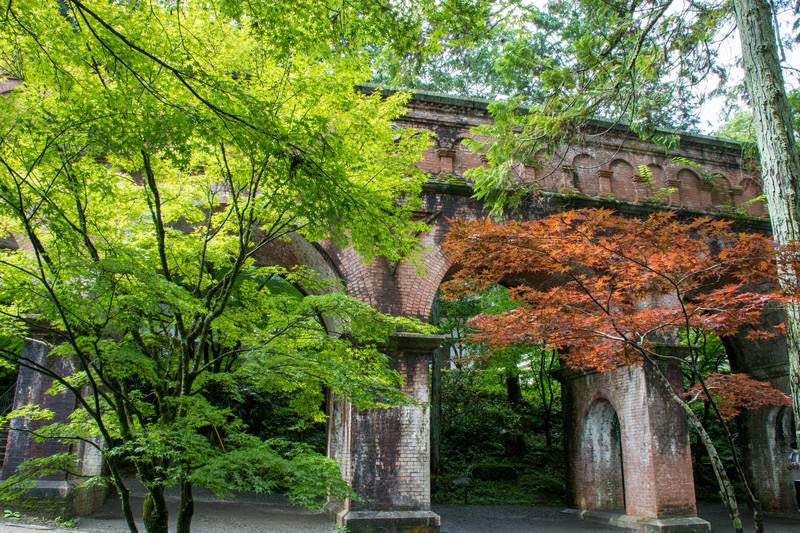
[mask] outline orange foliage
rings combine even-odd
[[[754,409],[770,405],[791,406],[791,397],[771,387],[769,383],[756,380],[745,374],[711,374],[705,380],[706,388],[715,401],[721,415],[725,419],[730,419],[738,415],[741,410]],[[698,383],[684,395],[688,400],[698,399],[706,402],[709,398]]]
[[[454,297],[497,282],[509,286],[522,305],[505,314],[474,317],[475,339],[493,347],[533,343],[559,349],[570,367],[605,370],[640,361],[645,353],[666,342],[673,342],[679,330],[696,329],[725,336],[747,329],[755,329],[752,335],[771,334],[758,330],[764,304],[783,298],[777,291],[775,253],[772,241],[764,235],[736,233],[729,222],[708,218],[680,220],[672,213],[654,213],[645,219],[624,217],[603,209],[574,210],[531,222],[454,221],[445,246],[461,268],[454,279],[445,285],[445,294]]]

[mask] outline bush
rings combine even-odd
[[[506,464],[488,463],[474,465],[471,469],[471,475],[473,479],[489,481],[512,481],[517,479],[517,472],[513,466]]]

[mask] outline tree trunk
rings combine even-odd
[[[181,486],[180,500],[177,521],[177,533],[190,533],[191,522],[194,510],[194,502],[191,482],[183,480]]]
[[[506,393],[508,402],[513,405],[518,405],[522,403],[522,394],[520,382],[518,374],[506,376],[505,380],[506,384]]]
[[[129,529],[130,533],[138,533],[138,529],[135,522],[130,500],[130,492],[128,488],[125,484],[116,463],[116,459],[111,458],[107,458],[106,461],[113,484],[119,494],[122,511]]]
[[[519,374],[505,376],[506,394],[506,399],[514,412],[518,414],[523,402]],[[505,435],[505,448],[506,456],[511,457],[521,457],[525,452],[526,448],[523,435],[520,432],[521,428],[517,427]]]
[[[552,417],[555,394],[553,388],[553,377],[551,373],[554,365],[558,360],[557,352],[554,350],[542,350],[539,360],[539,370],[537,380],[543,407],[544,428],[547,450],[552,448]]]
[[[143,507],[143,522],[148,533],[168,533],[168,511],[164,495],[164,488],[160,486],[153,488],[149,488],[144,500]]]
[[[721,414],[712,394],[708,389],[701,375],[696,374],[697,381],[701,386],[708,400],[704,405],[704,414],[701,423],[705,426],[713,410],[714,416],[722,431],[728,443],[733,460],[734,466],[743,486],[750,507],[753,513],[754,533],[763,533],[764,529],[763,524],[763,512],[760,500],[752,488],[752,484],[746,474],[739,454],[736,448],[735,439],[728,427],[727,422]]]
[[[792,121],[792,115],[787,97],[779,59],[771,5],[767,0],[733,0],[733,4],[742,47],[742,54],[746,86],[753,111],[757,145],[760,156],[762,180],[774,238],[782,246],[800,237],[800,156],[795,142]],[[786,338],[789,362],[789,376],[796,431],[796,441],[800,435],[800,306],[790,303],[786,307]],[[788,265],[779,266],[782,285],[787,286],[797,285],[798,273]]]

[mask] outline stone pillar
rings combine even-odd
[[[404,378],[403,391],[413,399],[412,404],[394,408],[358,411],[346,402],[334,402],[329,439],[329,455],[339,462],[344,476],[362,501],[344,501],[335,511],[338,525],[345,526],[352,533],[380,532],[385,533],[428,533],[439,532],[440,518],[430,510],[430,487],[429,364],[433,351],[440,345],[442,338],[438,336],[399,333],[391,337],[387,353],[393,356],[395,367]]]
[[[777,407],[773,406],[743,412],[739,420],[740,434],[742,444],[743,460],[750,484],[757,495],[765,512],[794,513],[797,509],[792,478],[793,472],[785,467],[791,450],[790,445],[794,440],[794,427],[791,407]]]
[[[567,474],[568,504],[584,519],[618,526],[650,531],[691,532],[710,531],[709,523],[697,517],[688,430],[685,414],[667,395],[658,379],[653,376],[653,369],[642,366],[629,366],[602,373],[563,371],[558,376],[562,383],[565,450],[568,463]],[[680,369],[676,364],[664,370],[675,386],[680,386]],[[602,450],[592,449],[598,445],[610,448]],[[618,435],[605,436],[608,431]]]
[[[739,418],[740,439],[744,467],[750,483],[760,501],[765,512],[796,512],[797,508],[792,479],[792,472],[786,469],[786,465],[791,443],[795,440],[792,408],[772,406],[743,412]],[[769,382],[773,387],[786,393],[790,390],[788,371],[788,359],[785,337],[781,336],[764,339],[750,339],[744,333],[723,339],[734,372],[746,373],[755,379]],[[769,309],[764,320],[764,327],[770,327],[784,320],[782,308]]]
[[[2,478],[6,479],[13,474],[16,468],[28,459],[41,458],[67,452],[74,454],[76,462],[70,468],[88,477],[102,474],[102,456],[95,448],[84,443],[68,445],[53,439],[38,442],[30,431],[47,424],[49,421],[32,421],[24,417],[17,417],[10,420],[6,451],[2,467]],[[101,486],[76,489],[85,479],[71,479],[66,472],[38,478],[34,488],[30,489],[18,504],[35,508],[42,511],[83,515],[90,514],[101,506],[108,490]],[[45,393],[52,386],[52,379],[21,365],[15,389],[14,410],[32,403],[53,411],[53,422],[66,422],[76,406],[76,398],[69,392],[53,395]],[[28,341],[23,345],[22,358],[64,376],[69,375],[73,372],[71,363],[61,356],[49,357],[49,346],[43,343]]]

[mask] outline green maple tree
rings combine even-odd
[[[266,265],[256,260],[260,251],[288,237],[352,246],[363,258],[407,259],[415,254],[421,224],[412,219],[424,175],[413,166],[429,142],[427,133],[406,129],[399,135],[392,122],[403,113],[405,96],[384,97],[356,90],[371,75],[363,47],[370,40],[414,35],[413,16],[366,2],[331,7],[317,2],[136,2],[61,0],[21,1],[6,5],[0,42],[0,74],[16,87],[0,99],[0,230],[17,244],[0,250],[0,295],[3,335],[46,342],[51,357],[65,358],[74,370],[70,375],[58,374],[4,345],[0,358],[52,377],[56,391],[71,391],[79,405],[69,423],[52,423],[36,430],[38,437],[84,442],[101,452],[132,532],[137,529],[121,469],[130,464],[147,490],[144,520],[147,531],[168,531],[165,488],[181,487],[178,531],[189,532],[193,508],[192,486],[200,485],[222,492],[239,489],[270,491],[283,486],[298,504],[320,505],[324,498],[350,495],[335,463],[300,443],[255,438],[221,397],[234,399],[248,390],[288,398],[300,424],[322,418],[323,387],[363,408],[401,403],[400,379],[378,347],[398,328],[419,331],[419,323],[381,314],[344,293],[342,287],[302,267]],[[16,414],[47,419],[50,414],[31,406]],[[302,288],[302,293],[280,290],[281,282]]]

